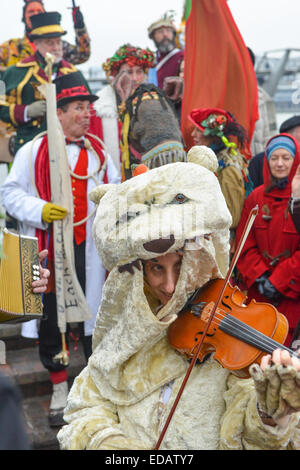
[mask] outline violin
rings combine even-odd
[[[227,283],[218,308],[208,329],[197,357],[200,362],[209,354],[214,352],[214,357],[223,367],[232,371],[240,377],[249,377],[248,367],[254,363],[259,363],[263,355],[267,353],[271,354],[277,348],[285,349],[292,355],[296,355],[293,351],[283,345],[288,333],[288,323],[286,317],[270,304],[253,300],[245,306],[246,297],[237,286]],[[224,283],[224,279],[214,279],[196,293],[179,314],[178,318],[168,327],[168,339],[171,345],[177,350],[188,357],[192,358],[203,334],[220,291]]]
[[[246,239],[250,231],[258,211],[258,205],[251,210],[225,279],[217,279],[210,281],[202,288],[196,291],[173,323],[169,326],[168,335],[170,344],[179,351],[191,358],[191,361],[167,419],[154,449],[158,450],[170,423],[196,361],[203,359],[210,353],[214,352],[214,357],[223,367],[233,371],[241,377],[249,377],[248,369],[251,364],[260,361],[262,355],[273,352],[277,348],[285,349],[292,355],[299,357],[295,352],[282,345],[287,337],[288,329],[288,323],[286,319],[273,305],[252,300],[249,305],[245,305],[246,296],[236,287],[231,286],[229,281]]]

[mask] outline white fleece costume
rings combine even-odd
[[[121,175],[120,158],[121,153],[119,143],[118,116],[116,93],[112,85],[109,84],[102,88],[97,94],[99,98],[93,105],[97,115],[102,119],[103,140],[107,149],[113,160],[116,169]]]
[[[191,293],[211,279],[224,276],[228,268],[229,234],[231,218],[217,179],[212,172],[194,163],[173,163],[147,172],[117,186],[110,185],[105,188],[96,188],[92,195],[94,202],[101,198],[93,228],[95,242],[103,263],[110,273],[105,285],[93,337],[93,353],[87,366],[75,380],[69,395],[64,418],[68,424],[58,432],[61,449],[153,449],[156,443],[188,367],[187,360],[169,345],[166,332]],[[284,449],[292,445],[300,415],[294,413],[286,428],[265,426],[259,417],[253,379],[238,379],[211,358],[194,367],[160,449]],[[173,298],[154,315],[144,291],[143,269],[141,261],[184,248],[184,252],[180,274]],[[149,251],[148,242],[167,236],[165,250],[158,244],[157,252]],[[129,270],[118,269],[128,263]],[[204,158],[211,156],[211,151],[207,150]],[[168,321],[161,321],[169,315]]]

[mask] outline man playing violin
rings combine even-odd
[[[150,170],[118,185],[106,185],[95,189],[89,197],[99,205],[93,228],[94,239],[103,264],[109,272],[104,288],[93,336],[93,353],[87,366],[75,380],[69,394],[64,416],[67,424],[57,433],[61,449],[138,450],[200,449],[204,450],[225,449],[286,449],[299,447],[300,377],[300,360],[277,348],[270,356],[265,356],[260,365],[251,365],[249,378],[240,378],[216,361],[212,350],[193,367],[163,439],[159,442],[163,429],[186,376],[190,364],[185,355],[171,344],[168,337],[168,331],[193,293],[211,280],[226,278],[229,262],[229,232],[231,217],[214,172],[218,162],[213,151],[205,147],[190,150],[188,163],[178,162]],[[217,335],[218,323],[214,321],[212,335]]]

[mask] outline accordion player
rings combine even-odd
[[[3,254],[0,264],[0,323],[7,322],[22,322],[42,318],[43,314],[42,299],[42,295],[33,292],[32,287],[32,282],[40,278],[40,270],[38,246],[38,239],[35,237],[31,237],[8,231],[4,228],[2,248]]]

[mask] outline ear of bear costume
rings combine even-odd
[[[116,186],[118,185],[114,184],[101,184],[93,189],[89,194],[89,196],[90,200],[94,202],[95,204],[99,204],[100,201],[103,196],[111,189]]]
[[[218,160],[213,150],[208,147],[201,145],[203,146],[193,146],[189,151],[187,155],[187,160],[188,162],[197,164],[204,167],[210,171],[216,172],[218,168]]]

